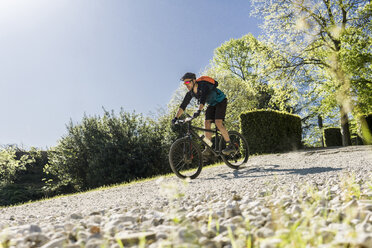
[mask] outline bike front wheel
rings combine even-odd
[[[186,178],[195,179],[200,173],[202,169],[203,163],[202,158],[202,154],[199,146],[193,141],[187,137],[186,138],[182,138],[175,141],[172,145],[170,149],[169,156],[169,160],[170,166],[172,170],[179,178],[186,179]]]
[[[239,169],[240,166],[248,161],[249,154],[249,150],[248,143],[244,137],[243,135],[242,135],[238,132],[234,131],[230,131],[229,134],[230,139],[231,143],[235,149],[236,150],[232,153],[228,155],[221,154],[222,159],[225,163],[228,166],[233,169]],[[220,151],[221,151],[226,148],[226,143],[224,139],[221,139],[220,142],[219,147],[220,145]]]

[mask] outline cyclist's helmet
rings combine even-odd
[[[196,75],[194,73],[188,72],[187,73],[186,72],[180,80],[183,81],[186,79],[196,79]]]

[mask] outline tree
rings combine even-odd
[[[58,179],[56,183],[50,185],[52,190],[69,191],[79,191],[101,186],[123,182],[127,182],[137,178],[143,178],[165,173],[170,172],[170,168],[167,163],[167,154],[168,150],[163,138],[164,134],[162,127],[150,119],[145,119],[142,115],[126,113],[122,110],[118,116],[112,113],[106,111],[103,117],[96,116],[92,117],[85,116],[80,124],[75,125],[72,122],[67,126],[68,134],[60,140],[58,145],[49,151],[49,164],[45,166],[45,171]]]
[[[297,76],[299,71],[312,73],[312,82],[316,86],[309,86],[317,89],[318,93],[322,94],[322,105],[328,105],[329,109],[333,108],[332,104],[336,104],[339,108],[344,145],[350,145],[349,121],[348,115],[353,107],[351,101],[352,97],[361,97],[361,92],[352,90],[354,85],[353,76],[344,66],[347,62],[342,54],[348,50],[350,44],[343,38],[352,29],[358,30],[360,36],[370,40],[371,31],[367,31],[371,21],[371,3],[364,0],[351,0],[347,1],[341,0],[274,0],[270,1],[262,0],[252,0],[254,8],[253,14],[264,19],[263,28],[265,32],[265,42],[272,45],[275,52],[271,54],[271,69],[283,72],[290,76]],[[367,63],[362,66],[371,66]],[[368,48],[369,54],[372,49]]]
[[[269,86],[267,81],[263,74],[260,74],[259,68],[261,67],[260,58],[261,52],[267,49],[263,43],[259,42],[252,34],[248,34],[238,39],[231,39],[215,49],[213,59],[211,64],[211,68],[207,74],[212,72],[217,77],[221,78],[220,74],[222,74],[223,81],[229,78],[242,82],[247,85],[243,88],[248,88],[253,91],[257,101],[256,107],[259,109],[270,108],[278,108],[278,106],[274,106],[272,97],[275,93],[272,87]]]
[[[226,127],[230,130],[239,130],[240,122],[240,114],[245,111],[257,108],[259,101],[257,97],[256,92],[246,81],[231,74],[225,71],[226,72],[219,71],[212,68],[205,72],[204,74],[212,77],[219,82],[219,88],[223,91],[226,96],[228,100],[225,123],[226,123]]]
[[[238,79],[245,85],[243,88],[249,88],[255,101],[254,108],[261,109],[272,109],[285,111],[303,116],[302,120],[305,140],[314,140],[311,130],[316,126],[317,112],[308,110],[319,104],[317,101],[318,93],[314,87],[309,87],[308,81],[314,80],[308,71],[301,71],[289,72],[283,69],[279,71],[275,69],[275,58],[280,55],[274,48],[273,44],[257,40],[252,34],[248,34],[238,39],[231,39],[215,49],[214,56],[211,65],[211,69],[217,77],[223,78],[224,81],[226,77]]]
[[[365,33],[361,30],[356,28],[348,28],[342,37],[342,40],[345,45],[340,54],[342,64],[341,65],[343,69],[350,77],[352,95],[354,98],[355,114],[361,114],[366,115],[372,112],[372,51],[372,41],[371,37],[363,35]],[[370,33],[372,24],[369,24],[370,29]]]
[[[8,147],[0,150],[0,186],[13,183],[16,178],[16,176],[19,171],[26,170],[26,165],[30,164],[30,163],[34,162],[34,159],[27,155],[22,155],[18,160],[16,154],[16,149],[13,147]]]

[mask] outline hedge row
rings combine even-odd
[[[241,126],[241,132],[247,139],[249,145],[250,153],[254,154],[257,153],[269,153],[282,152],[300,149],[302,145],[301,141],[302,137],[301,118],[297,115],[289,114],[289,113],[272,110],[255,110],[240,114]]]
[[[342,146],[342,138],[341,129],[339,128],[325,128],[323,131],[323,139],[326,147],[337,146]]]
[[[367,115],[363,116],[365,121],[364,123],[362,120],[361,131],[361,136],[362,134],[364,144],[372,144],[372,114]]]

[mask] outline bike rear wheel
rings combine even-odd
[[[228,155],[225,155],[221,154],[221,156],[226,165],[233,169],[239,169],[240,166],[248,161],[249,154],[249,150],[248,143],[244,137],[243,135],[242,135],[238,132],[234,131],[230,131],[229,134],[230,140],[236,151]],[[226,143],[224,139],[220,139],[220,151],[221,151],[226,148]]]
[[[202,158],[202,154],[199,146],[193,141],[187,137],[186,138],[182,138],[175,141],[172,145],[170,149],[169,156],[169,160],[170,166],[172,170],[178,177],[183,179],[187,178],[194,179],[199,175],[202,169],[203,163]]]

